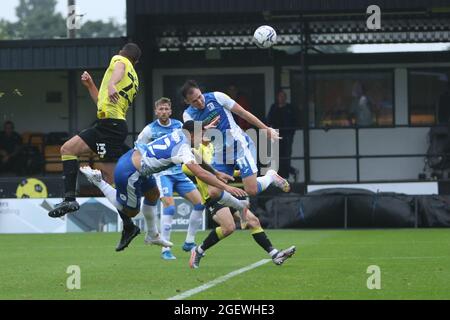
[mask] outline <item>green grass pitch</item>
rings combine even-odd
[[[394,230],[266,230],[273,243],[280,249],[296,244],[298,252],[282,266],[276,266],[271,262],[236,276],[218,285],[190,297],[189,299],[397,299],[450,299],[450,231],[442,229],[398,229]],[[142,234],[123,252],[116,253],[114,249],[119,237],[118,233],[50,234],[28,235],[0,235],[0,299],[167,299],[268,257],[255,243],[248,231],[238,231],[207,252],[198,270],[191,270],[188,266],[189,254],[182,251],[181,246],[186,233],[173,233],[174,253],[178,259],[173,261],[162,261],[159,247],[144,245]],[[66,272],[68,265],[78,265],[81,269],[81,290],[67,290],[66,281],[69,276]],[[369,265],[378,265],[381,271],[381,290],[368,290],[367,285]],[[203,239],[207,232],[201,232],[196,239]]]

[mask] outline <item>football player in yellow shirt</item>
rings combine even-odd
[[[203,161],[209,164],[211,163],[214,151],[214,148],[209,139],[210,138],[204,137],[202,142],[197,149],[194,149],[194,154],[201,157],[202,161]],[[208,190],[208,185],[196,177],[197,187],[200,192],[202,198],[202,202],[204,205],[209,197]],[[182,169],[185,174],[192,177],[194,176],[192,172],[188,169],[186,165],[182,165]]]
[[[57,204],[54,209],[49,212],[50,217],[56,218],[79,209],[79,205],[76,199],[75,189],[79,167],[78,158],[81,154],[89,152],[97,153],[103,162],[102,169],[105,180],[109,183],[113,183],[113,174],[116,161],[126,150],[124,142],[128,134],[128,129],[126,121],[126,114],[129,107],[133,102],[138,91],[139,85],[138,77],[134,67],[139,61],[141,54],[140,48],[135,43],[127,43],[117,55],[113,56],[105,73],[99,91],[87,72],[83,73],[81,80],[88,90],[92,98],[97,103],[97,123],[92,127],[84,130],[67,141],[61,148],[61,156],[63,163],[64,199],[61,203]],[[132,222],[130,218],[121,214],[124,224]]]

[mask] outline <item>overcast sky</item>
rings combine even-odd
[[[75,0],[76,4],[82,13],[86,14],[83,19],[83,21],[90,20],[102,20],[106,21],[111,17],[116,19],[119,23],[124,24],[126,21],[126,0]],[[0,5],[0,19],[5,19],[14,22],[17,20],[15,13],[15,9],[19,3],[19,0],[1,0]],[[64,15],[67,15],[67,0],[57,0],[57,5],[56,10]]]

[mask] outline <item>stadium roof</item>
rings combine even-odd
[[[221,1],[211,0],[127,0],[127,10],[129,14],[136,15],[156,15],[167,14],[172,15],[195,14],[211,13],[218,14],[264,12],[284,12],[308,14],[317,13],[338,13],[365,12],[366,8],[371,5],[376,4],[384,11],[413,11],[436,10],[450,6],[447,0],[377,0],[374,4],[374,0],[301,0],[222,0]]]
[[[199,0],[184,1],[180,0],[127,0],[127,7],[129,36],[140,39],[155,39],[153,45],[161,50],[168,50],[178,48],[198,49],[215,47],[242,48],[254,46],[252,40],[253,31],[261,24],[271,24],[279,35],[277,45],[302,45],[302,39],[307,39],[310,45],[366,44],[377,43],[405,43],[448,42],[450,38],[450,3],[445,0],[380,0],[376,2],[381,10],[381,30],[368,30],[366,25],[367,15],[366,11],[368,6],[373,4],[373,0],[344,1],[340,0],[314,1],[282,0],[273,1],[267,0],[225,0],[221,1]]]
[[[385,20],[380,31],[375,32],[365,29],[365,24],[358,21],[344,21],[340,20],[330,21],[311,22],[308,26],[309,42],[312,45],[359,44],[378,43],[412,43],[435,42],[448,42],[450,38],[450,19],[421,19],[417,18],[408,20]],[[252,38],[253,32],[259,25],[248,23],[228,25],[223,24],[211,25],[192,25],[179,27],[175,26],[154,26],[158,47],[167,49],[180,47],[184,48],[219,47],[243,47],[254,46]],[[275,22],[271,24],[278,32],[277,45],[297,45],[302,44],[302,36],[304,25],[300,22]]]
[[[0,41],[0,70],[41,70],[76,69],[87,68],[92,69],[103,68],[107,66],[111,55],[118,52],[125,42],[123,38],[114,38],[110,39],[69,39],[47,40],[24,40]]]
[[[274,25],[278,33],[277,46],[300,46],[306,38],[310,46],[317,48],[325,46],[331,47],[351,44],[448,42],[450,38],[450,5],[447,0],[377,0],[382,12],[381,30],[371,31],[366,30],[366,8],[373,0],[346,1],[338,0],[316,0],[312,1],[286,0],[224,0],[220,1],[208,0],[127,0],[128,37],[146,46],[146,50],[153,48],[163,50],[222,48],[253,48],[252,35],[255,28],[263,23]],[[76,39],[0,41],[0,70],[56,70],[60,69],[105,68],[110,56],[117,51],[125,42],[125,37],[114,39]]]

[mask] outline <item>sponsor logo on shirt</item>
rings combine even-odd
[[[219,114],[217,111],[215,111],[211,113],[203,120],[203,125],[207,125],[212,122],[213,119],[220,115]]]

